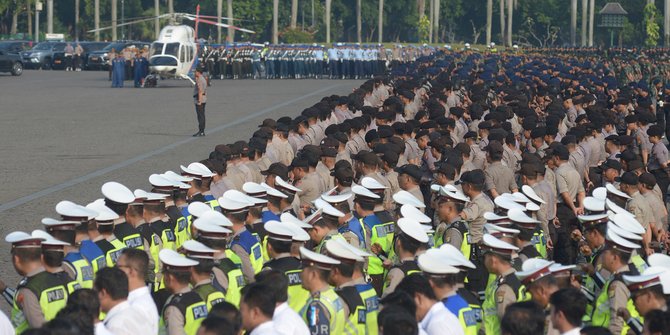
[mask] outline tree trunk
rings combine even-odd
[[[18,8],[15,8],[12,14],[12,19],[10,31],[10,35],[14,35],[17,33],[18,21],[18,15],[19,11]]]
[[[508,2],[507,33],[506,32],[507,42],[507,47],[511,47],[513,43],[513,20],[514,4],[513,0],[507,0]]]
[[[664,3],[664,44],[666,47],[670,46],[670,0],[665,0]]]
[[[28,35],[32,36],[33,27],[32,26],[32,12],[33,14],[32,7],[32,0],[26,0],[27,16],[27,28]]]
[[[112,40],[115,41],[117,40],[117,0],[111,0],[111,11],[112,31]]]
[[[94,26],[96,30],[95,33],[95,41],[100,41],[100,31],[98,30],[100,27],[100,0],[94,0]]]
[[[577,20],[578,0],[571,0],[571,21],[570,30],[571,42],[571,46],[575,46],[576,44],[576,38]]]
[[[169,14],[173,14],[174,12],[174,4],[173,0],[168,0],[168,12]]]
[[[589,3],[589,33],[588,46],[591,47],[593,46],[594,29],[595,5],[595,0],[590,0]]]
[[[217,22],[218,24],[222,24],[223,3],[223,0],[217,0],[217,8],[216,6],[217,14]],[[222,28],[221,26],[217,26],[217,43],[221,45],[222,37]]]
[[[492,26],[493,4],[493,0],[487,0],[486,15],[486,45],[490,45],[492,36]]]
[[[425,0],[417,0],[418,12],[418,17],[421,18],[424,14],[425,16]]]
[[[326,43],[330,45],[330,41],[331,35],[330,37],[331,27],[331,6],[332,0],[325,0],[325,17],[324,17],[326,28]]]
[[[430,21],[429,30],[429,39],[428,43],[433,43],[433,31],[434,11],[434,0],[429,0],[429,23]]]
[[[295,29],[297,27],[298,7],[298,0],[292,0],[291,5],[291,10],[290,27],[291,29]]]
[[[80,0],[75,0],[75,21],[74,25],[75,37],[75,41],[79,41],[79,31],[80,11]]]
[[[582,17],[581,15],[582,22],[581,27],[582,25],[581,34],[581,46],[586,46],[587,44],[587,40],[588,18],[588,1],[590,0],[582,0]]]
[[[235,31],[232,27],[234,23],[233,20],[233,4],[232,0],[227,0],[227,7],[228,25],[229,25],[228,29],[227,38],[228,42],[233,43],[235,40]],[[278,8],[277,6],[277,10],[278,12]]]
[[[273,15],[272,34],[272,38],[273,44],[278,44],[278,18],[279,4],[279,0],[273,0]]]
[[[383,27],[384,7],[384,0],[379,0],[378,19],[378,43],[383,43]],[[666,0],[666,1],[670,1],[670,0]]]
[[[362,8],[362,0],[356,0],[356,13],[357,21],[356,19],[357,31],[357,41],[358,43],[362,43],[362,12],[361,14]]]
[[[433,40],[435,44],[436,43],[440,43],[439,25],[440,13],[440,1],[442,0],[434,0],[435,12],[435,14],[433,20],[433,27],[434,25],[433,31],[435,36]]]
[[[505,7],[506,1],[504,0],[499,0],[500,2],[500,43],[501,45],[505,43],[506,38],[505,29],[506,28],[505,21],[505,15],[506,5]]]
[[[53,33],[53,0],[47,0],[47,33]]]
[[[155,38],[158,39],[160,34],[160,21],[158,17],[160,14],[160,0],[154,0],[154,13],[155,17],[154,22],[154,28]]]

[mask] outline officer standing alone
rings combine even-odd
[[[205,118],[205,107],[207,99],[206,94],[207,87],[207,83],[205,78],[202,73],[202,68],[197,68],[195,72],[195,79],[194,92],[193,96],[194,100],[198,123],[198,131],[192,137],[205,136],[205,131],[204,133],[206,119]]]

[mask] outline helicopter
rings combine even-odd
[[[149,74],[145,79],[146,86],[154,86],[158,78],[167,78],[186,79],[195,85],[192,75],[198,61],[198,49],[199,45],[196,41],[198,24],[203,23],[237,30],[243,32],[254,34],[254,31],[209,20],[216,17],[199,15],[200,6],[197,6],[195,15],[186,13],[163,14],[156,17],[145,18],[120,24],[116,26],[129,25],[162,18],[169,18],[171,22],[161,29],[157,40],[151,43],[149,58]],[[178,19],[185,19],[195,22],[195,29],[190,26],[176,23]],[[87,31],[93,32],[110,29],[112,27],[106,27]]]

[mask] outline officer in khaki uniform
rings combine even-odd
[[[425,204],[423,195],[419,186],[422,177],[422,173],[419,167],[415,165],[411,164],[407,164],[394,170],[398,173],[398,183],[401,189],[405,190],[411,194],[421,202]]]
[[[482,239],[482,244],[481,248],[484,253],[484,262],[489,273],[496,275],[496,278],[488,284],[485,293],[485,299],[482,305],[485,334],[501,334],[500,321],[505,313],[506,307],[514,302],[528,300],[525,292],[525,288],[518,279],[515,274],[515,270],[511,263],[512,259],[512,255],[518,248],[491,235],[485,234]]]
[[[294,158],[289,168],[292,170],[294,178],[294,185],[301,190],[298,195],[300,206],[303,210],[312,206],[312,202],[322,194],[321,182],[316,172],[311,172],[308,163],[306,159],[298,158]]]
[[[503,150],[502,144],[496,141],[492,141],[486,148],[488,165],[485,170],[486,180],[486,189],[492,198],[496,198],[499,194],[516,192],[518,188],[515,181],[514,172],[511,168],[502,164]]]
[[[393,292],[402,279],[414,273],[419,273],[420,270],[416,262],[417,255],[423,252],[427,249],[429,238],[424,229],[419,222],[409,218],[400,218],[397,223],[399,229],[394,242],[394,249],[399,259],[399,263],[392,266],[387,275],[383,292],[383,297]]]
[[[462,186],[464,194],[469,197],[470,201],[466,205],[460,215],[465,220],[469,223],[471,236],[473,245],[480,242],[483,234],[483,226],[486,221],[483,216],[485,212],[494,212],[494,206],[493,202],[483,191],[485,184],[485,176],[482,170],[477,169],[463,174],[456,183]]]
[[[468,241],[469,231],[467,222],[458,216],[470,200],[464,194],[459,191],[450,191],[445,187],[441,187],[437,201],[437,206],[436,211],[440,221],[446,223],[444,229],[436,229],[440,234],[436,236],[435,246],[439,247],[443,244],[450,244],[465,254],[464,248],[469,248],[470,241]]]
[[[653,212],[646,198],[640,193],[638,188],[639,180],[638,176],[632,172],[625,172],[620,178],[620,185],[621,191],[625,192],[630,198],[626,204],[626,211],[634,215],[637,220],[646,231],[643,237],[643,243],[642,247],[643,251],[651,253],[651,249],[649,249],[648,245],[652,237],[652,231],[656,225]]]

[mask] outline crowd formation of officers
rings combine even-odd
[[[539,54],[482,54],[438,52],[399,66],[391,76],[370,79],[347,96],[327,96],[295,117],[264,120],[249,140],[217,145],[207,159],[180,166],[180,171],[151,174],[145,187],[134,191],[114,181],[102,185],[101,198],[84,206],[63,200],[54,207],[59,217],[42,219],[43,230],[7,234],[15,269],[23,278],[15,290],[7,287],[2,294],[13,307],[11,318],[18,333],[62,327],[89,296],[99,299],[100,316],[94,308],[95,334],[213,334],[312,334],[666,334],[670,328],[666,300],[670,291],[670,260],[667,233],[668,150],[664,140],[670,100],[670,86],[661,79],[620,78],[611,65],[622,60],[597,57],[575,57],[569,52],[546,57]]]
[[[431,55],[436,49],[427,45],[419,46],[408,46],[396,45],[391,49],[387,49],[382,45],[367,45],[335,43],[327,48],[323,45],[271,45],[267,43],[263,45],[249,44],[203,48],[202,59],[209,74],[215,79],[305,79],[309,78],[350,79],[362,79],[384,74],[393,66],[401,63],[412,62],[424,55]]]

